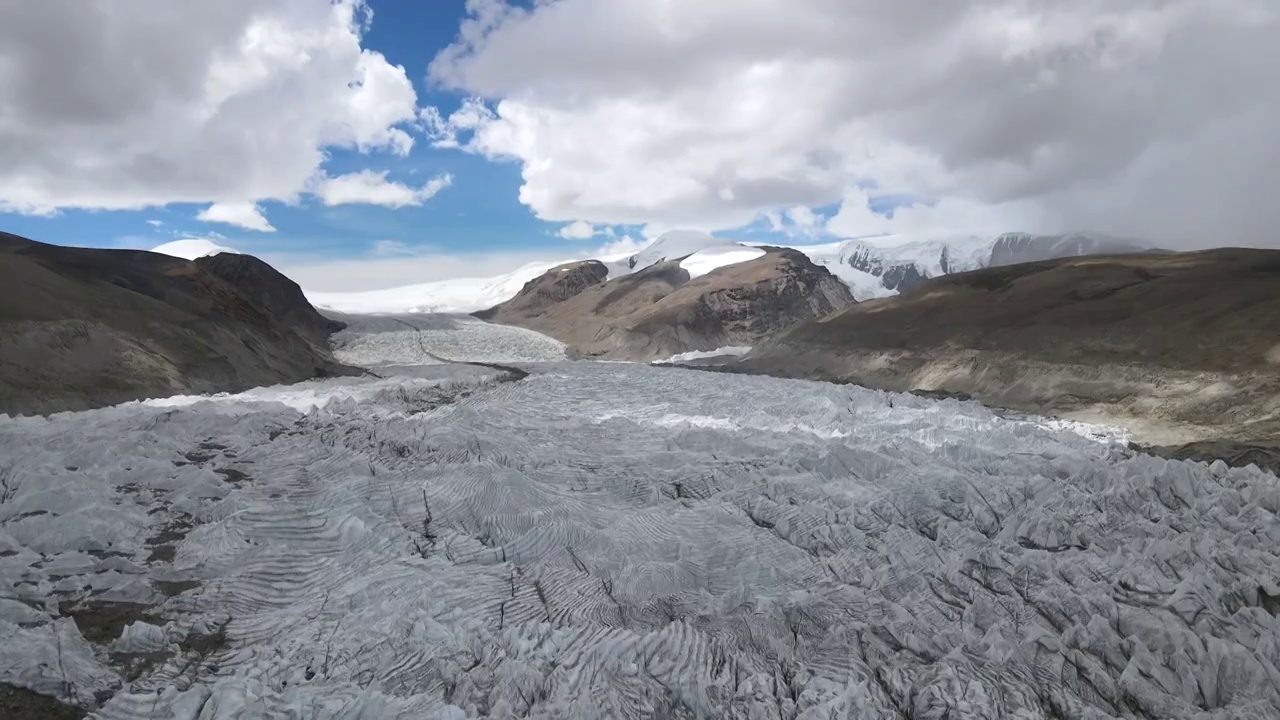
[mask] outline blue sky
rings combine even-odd
[[[227,245],[263,254],[306,253],[334,258],[363,255],[379,241],[394,241],[420,251],[463,252],[537,246],[553,255],[561,247],[568,251],[575,244],[553,236],[561,224],[540,222],[519,200],[520,166],[511,162],[497,162],[454,150],[436,150],[419,136],[407,158],[386,154],[363,154],[351,149],[329,148],[325,169],[334,174],[368,168],[390,171],[388,177],[410,183],[448,172],[454,184],[421,205],[397,208],[363,205],[326,207],[312,198],[297,206],[271,201],[259,203],[277,232],[259,233],[194,219],[205,204],[185,203],[134,211],[64,209],[49,217],[0,212],[0,226],[7,231],[48,242],[103,247],[134,247],[149,248],[181,236],[223,235]],[[452,112],[463,98],[457,94],[435,91],[426,80],[427,66],[436,53],[453,39],[464,16],[464,0],[433,0],[429,2],[375,2],[373,24],[364,36],[363,46],[382,52],[390,63],[403,66],[418,93],[419,104]]]
[[[1104,13],[1091,3],[1046,7],[1007,0],[1000,13],[975,0],[944,3],[831,4],[828,0],[763,0],[745,14],[736,0],[661,3],[650,0],[317,0],[150,3],[17,3],[0,33],[0,229],[53,243],[146,249],[184,237],[202,237],[263,257],[318,290],[359,289],[451,277],[496,275],[528,262],[580,258],[679,227],[753,240],[800,242],[890,234],[910,237],[1092,229],[1174,247],[1200,247],[1223,242],[1274,245],[1275,205],[1266,198],[1276,162],[1280,90],[1264,76],[1276,55],[1280,11],[1246,0],[1234,12],[1182,11],[1156,0]],[[49,43],[48,27],[93,42]],[[128,16],[152,7],[145,23]]]
[[[289,266],[322,266],[324,271],[307,276],[324,286],[333,277],[338,288],[350,286],[337,270],[344,260],[374,259],[385,269],[387,258],[426,259],[447,255],[453,261],[473,255],[476,275],[501,270],[535,258],[574,257],[619,239],[641,242],[643,225],[596,225],[599,234],[589,239],[568,240],[557,235],[566,222],[543,222],[518,198],[522,182],[520,162],[480,154],[433,147],[422,126],[411,123],[398,125],[414,138],[413,150],[406,155],[329,146],[321,169],[331,177],[365,170],[386,171],[388,180],[418,187],[431,178],[448,174],[452,184],[418,206],[388,207],[370,204],[326,205],[314,196],[302,195],[295,203],[258,199],[258,206],[275,231],[265,232],[196,219],[209,202],[163,203],[141,209],[84,209],[59,203],[55,211],[35,214],[0,209],[0,228],[46,242],[86,246],[148,249],[175,239],[200,236]],[[381,53],[391,65],[402,66],[417,95],[417,107],[435,107],[447,118],[469,96],[444,89],[428,79],[427,68],[436,54],[456,40],[467,14],[464,0],[434,0],[430,2],[369,1],[374,18],[361,37],[361,47]],[[757,241],[783,237],[770,222],[762,218],[731,231],[734,236]],[[464,273],[467,264],[454,262],[427,275]],[[381,282],[372,276],[355,284],[360,288]],[[837,206],[814,208],[820,214],[835,215]],[[417,270],[404,269],[404,282],[414,279]]]

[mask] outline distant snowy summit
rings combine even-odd
[[[623,272],[614,273],[605,262],[590,260],[561,265],[528,282],[514,298],[474,315],[482,318],[531,329],[565,342],[571,357],[611,360],[650,361],[693,353],[699,358],[723,355],[723,348],[743,348],[794,324],[828,315],[855,303],[846,284],[793,248],[753,248],[725,242],[710,247],[688,242],[692,237],[684,236],[667,243],[659,242],[628,258]]]
[[[676,261],[693,279],[727,266],[758,260],[765,254],[764,246],[782,246],[796,249],[844,283],[858,301],[898,294],[925,280],[947,274],[1041,260],[1082,255],[1140,252],[1148,248],[1134,242],[1090,234],[1048,235],[1009,233],[996,236],[961,236],[939,237],[890,236],[841,240],[825,244],[777,243],[738,241],[691,230],[668,231],[634,253],[588,258],[564,258],[550,262],[529,264],[499,276],[483,278],[459,278],[365,292],[306,292],[310,301],[318,307],[344,313],[469,313],[494,307],[515,297],[526,285],[552,269],[591,259],[601,262],[608,280],[626,276],[666,261]],[[234,250],[203,241],[179,241],[155,250],[181,256],[185,253],[201,255]]]
[[[1024,233],[1007,233],[996,236],[960,236],[937,238],[924,238],[909,236],[887,236],[854,239],[819,245],[794,245],[799,250],[843,280],[860,301],[904,292],[927,279],[959,272],[1074,256],[1144,252],[1150,248],[1135,242],[1093,234],[1039,235]]]
[[[508,273],[494,277],[448,279],[395,288],[360,292],[307,292],[308,299],[319,308],[350,314],[447,313],[469,313],[491,308],[515,297],[527,284],[553,269],[590,259],[597,260],[604,266],[607,278],[612,279],[628,275],[667,260],[679,260],[681,268],[696,278],[728,265],[757,259],[765,254],[764,250],[700,232],[677,230],[662,235],[636,252],[589,258],[565,258],[550,262],[528,264]]]

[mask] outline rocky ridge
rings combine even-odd
[[[691,351],[710,351],[721,347],[748,345],[797,322],[822,316],[853,304],[853,297],[840,281],[796,250],[768,247],[762,257],[721,267],[694,279],[680,264],[680,258],[666,259],[627,275],[606,280],[601,264],[590,261],[561,266],[532,281],[514,299],[476,315],[493,321],[530,328],[567,343],[571,353],[579,357],[649,361]]]
[[[237,391],[260,385],[295,382],[320,376],[358,372],[335,361],[327,346],[327,334],[338,327],[307,305],[298,287],[261,261],[245,255],[219,255],[192,261],[150,252],[60,247],[0,232],[0,414],[40,414],[97,407],[132,400],[180,394]]]

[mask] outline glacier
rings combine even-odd
[[[233,395],[144,402],[43,418],[0,418],[0,681],[93,708],[93,718],[803,718],[1258,718],[1280,716],[1280,480],[1257,469],[1166,460],[1132,452],[1109,432],[1032,417],[1005,417],[976,403],[922,398],[847,386],[622,363],[566,362],[532,339],[424,316],[414,321],[351,318],[344,348],[374,371],[369,377],[326,380]],[[529,374],[446,361],[500,355]]]

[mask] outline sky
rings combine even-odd
[[[898,0],[431,0],[224,0],[213,4],[164,0],[4,3],[0,12],[0,229],[51,243],[146,249],[177,238],[202,237],[261,256],[315,291],[365,290],[444,278],[490,276],[535,261],[631,249],[668,229],[691,228],[742,239],[801,242],[886,234],[929,235],[1088,231],[1142,239],[1162,247],[1280,246],[1275,169],[1280,166],[1280,9],[1273,0]]]

